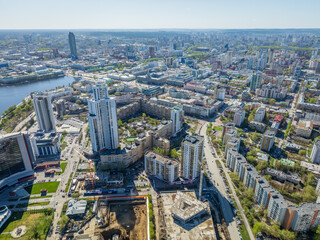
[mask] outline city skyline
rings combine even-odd
[[[296,1],[276,1],[274,0],[257,4],[249,0],[239,1],[231,0],[227,3],[224,2],[203,0],[199,2],[187,1],[176,1],[172,2],[165,0],[160,2],[141,0],[133,2],[129,1],[116,2],[95,0],[90,2],[72,0],[64,2],[60,0],[53,2],[46,2],[35,0],[25,2],[17,0],[12,1],[0,0],[0,21],[1,19],[0,29],[111,29],[229,29],[263,29],[312,28],[320,28],[319,22],[320,17],[316,10],[320,8],[320,2],[314,0],[310,0],[306,2]]]

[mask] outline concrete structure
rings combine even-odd
[[[86,212],[87,202],[86,200],[82,200],[71,199],[68,203],[68,207],[66,211],[66,215],[71,218],[79,217],[83,217],[84,216]]]
[[[253,74],[251,78],[250,85],[250,90],[251,92],[255,92],[257,88],[260,88],[261,84],[261,74],[256,74],[258,73],[254,74]]]
[[[235,129],[235,124],[232,122],[226,122],[223,127],[222,136],[223,138],[227,130],[228,131],[230,129]]]
[[[56,103],[56,109],[58,117],[66,114],[65,102],[64,99],[59,99]]]
[[[199,135],[195,134],[191,136],[187,136],[182,143],[182,152],[181,167],[180,172],[181,170],[181,176],[185,178],[186,179],[194,179],[200,176],[202,162],[203,156],[204,141],[204,137]]]
[[[36,94],[32,95],[34,108],[36,114],[36,118],[38,123],[39,129],[45,131],[50,131],[55,130],[56,124],[55,126],[55,121],[53,113],[53,110],[51,102],[51,96],[47,94],[46,94],[38,93],[40,94]]]
[[[11,211],[9,210],[7,206],[0,206],[0,229],[4,224],[8,219],[9,219],[11,215]]]
[[[266,126],[265,124],[260,122],[253,121],[249,123],[249,127],[252,129],[258,131],[256,132],[264,133]]]
[[[104,149],[118,149],[119,145],[118,129],[116,105],[115,100],[108,97],[108,92],[106,84],[97,84],[93,89],[94,98],[88,102],[89,112],[88,120],[89,124],[90,135],[92,144],[93,151],[98,152]]]
[[[236,111],[234,114],[234,117],[233,122],[234,122],[236,126],[240,127],[243,122],[245,118],[245,111],[243,110],[238,110],[240,111]]]
[[[48,132],[40,131],[40,130],[35,133],[34,133],[30,136],[30,140],[34,156],[34,159],[38,162],[53,160],[56,160],[60,155],[61,149],[60,147],[61,135],[60,133],[52,132]]]
[[[26,133],[13,133],[9,134],[0,136],[0,167],[1,165],[0,174],[0,190],[4,189],[5,187],[13,185],[29,177],[33,177],[34,173],[33,168],[33,161],[34,161],[30,142],[29,137]]]
[[[263,135],[261,140],[261,144],[260,149],[268,152],[270,151],[273,145],[275,136],[275,132],[270,130],[266,131]]]
[[[176,106],[171,109],[172,131],[173,136],[175,136],[182,130],[184,121],[184,114],[183,110],[181,106]]]
[[[314,145],[310,156],[312,163],[320,164],[320,140],[317,140]]]
[[[155,152],[154,151],[150,151],[145,154],[144,158],[145,170],[147,174],[154,176],[164,181],[168,182],[172,182],[176,180],[179,176],[179,162],[173,159],[171,159]]]
[[[264,84],[261,88],[257,89],[256,90],[256,94],[258,97],[271,98],[277,99],[281,100],[285,98],[287,93],[287,88],[280,85],[273,84],[271,83],[267,83],[269,84]]]
[[[254,117],[254,121],[258,122],[262,122],[264,119],[266,111],[266,108],[264,107],[259,107],[256,112]]]
[[[309,138],[311,135],[313,128],[313,123],[310,121],[300,120],[298,124],[296,129],[296,133],[297,135],[302,137]]]
[[[224,144],[226,145],[229,139],[233,137],[237,137],[237,130],[235,129],[230,129],[226,131],[223,138],[223,144]]]
[[[172,217],[176,219],[179,223],[186,224],[191,221],[195,218],[202,215],[207,213],[207,205],[204,203],[200,201],[195,198],[193,198],[189,195],[180,191],[178,191],[171,209],[172,213]]]

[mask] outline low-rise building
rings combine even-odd
[[[71,218],[83,217],[85,215],[87,206],[87,201],[85,200],[81,200],[71,199],[68,203],[68,209],[67,207],[66,215]]]
[[[296,128],[296,133],[297,135],[302,137],[309,138],[311,135],[313,128],[313,123],[311,121],[301,120],[300,120]]]

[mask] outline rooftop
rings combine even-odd
[[[207,205],[206,204],[187,194],[182,192],[178,191],[171,210],[173,215],[174,215],[180,219],[187,221],[196,215],[207,209]]]

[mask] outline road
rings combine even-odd
[[[219,171],[219,169],[216,163],[216,160],[219,160],[222,166],[224,171],[226,174],[226,178],[231,188],[232,193],[237,204],[251,239],[253,240],[255,239],[249,224],[245,215],[242,208],[238,198],[236,195],[232,182],[228,174],[228,169],[224,167],[224,165],[220,158],[217,154],[215,149],[209,145],[208,138],[206,134],[206,131],[208,123],[207,121],[202,127],[200,131],[200,135],[204,136],[205,140],[204,147],[204,153],[207,160],[207,167],[211,174],[211,179],[215,186],[218,190],[220,194],[218,196],[219,200],[222,205],[221,209],[224,209],[223,214],[230,236],[232,240],[237,239],[242,239],[236,222],[234,216],[232,208],[227,198],[228,194],[226,191],[225,185]],[[212,148],[215,153],[215,157],[212,153]]]

